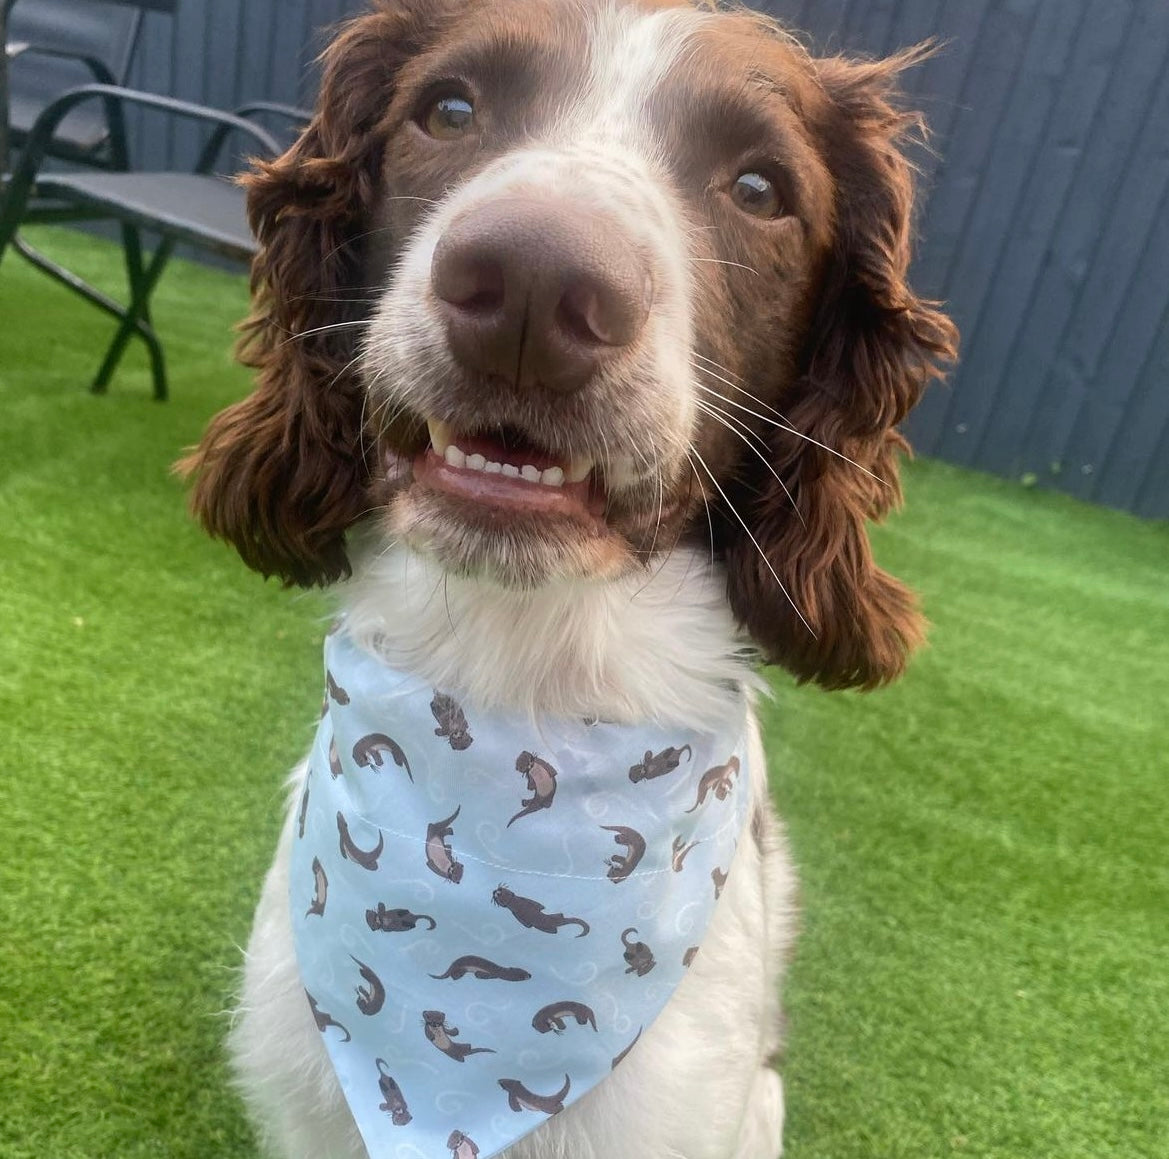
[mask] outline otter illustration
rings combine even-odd
[[[497,1053],[493,1049],[473,1047],[464,1043],[457,1043],[452,1040],[460,1034],[459,1029],[446,1026],[446,1014],[442,1011],[426,1009],[423,1013],[423,1027],[425,1036],[438,1050],[454,1060],[461,1063],[471,1054],[482,1053]]]
[[[495,979],[511,982],[528,981],[532,977],[529,972],[519,967],[511,967],[501,966],[485,958],[475,955],[464,955],[454,960],[444,973],[429,976],[439,980],[449,979],[458,980],[471,973],[479,980]]]
[[[686,857],[691,850],[701,842],[697,841],[686,844],[683,836],[676,836],[672,845],[672,868],[674,872],[681,872]]]
[[[309,908],[306,912],[306,916],[324,916],[328,890],[328,878],[318,857],[314,857],[311,868],[314,876],[314,895]]]
[[[373,733],[360,738],[354,746],[352,756],[357,765],[362,768],[373,766],[380,770],[383,766],[383,754],[388,752],[397,767],[405,769],[410,780],[413,781],[412,771],[404,751],[393,739],[382,733]]]
[[[686,813],[693,812],[704,803],[709,793],[713,791],[715,798],[721,802],[726,799],[740,770],[740,762],[737,756],[732,755],[725,765],[716,765],[705,772],[699,783],[696,802]]]
[[[480,1153],[478,1146],[468,1137],[456,1129],[448,1136],[447,1146],[451,1151],[451,1159],[477,1159]]]
[[[370,1016],[376,1015],[381,1009],[384,1003],[386,994],[384,986],[374,971],[367,965],[352,955],[349,955],[360,969],[360,973],[367,986],[359,986],[355,988],[356,998],[356,1005],[361,1013]]]
[[[310,784],[309,779],[306,779],[300,802],[298,816],[298,838],[304,839],[309,800]]]
[[[699,946],[695,945],[688,948],[685,952],[682,959],[682,963],[685,968],[689,968],[693,961],[699,950]]]
[[[316,1000],[306,989],[305,991],[317,1029],[323,1034],[330,1027],[338,1027],[345,1035],[343,1042],[350,1042],[352,1036],[346,1027],[326,1012],[320,1010]]]
[[[450,695],[436,690],[430,706],[433,715],[439,727],[434,730],[435,736],[447,738],[451,748],[456,751],[466,750],[473,742],[466,717],[460,705]]]
[[[611,882],[620,883],[628,879],[642,859],[646,851],[646,843],[644,838],[638,831],[626,826],[609,825],[600,827],[615,834],[614,840],[617,845],[625,847],[626,852],[622,854],[614,854],[604,863],[609,867],[606,876]]]
[[[638,1030],[633,1040],[616,1056],[611,1060],[611,1070],[615,1069],[627,1056],[641,1037],[643,1027]]]
[[[622,933],[621,940],[625,948],[623,956],[627,964],[626,974],[636,973],[640,978],[651,971],[656,965],[656,961],[649,946],[645,943],[640,941],[630,941],[628,936],[637,934],[636,927],[630,927]]]
[[[340,760],[339,754],[334,736],[330,741],[328,752],[328,763],[331,776],[336,779],[343,775],[344,770]]]
[[[413,930],[419,921],[429,922],[429,930],[434,930],[438,922],[430,915],[414,913],[408,909],[401,908],[387,909],[384,902],[379,902],[377,908],[366,910],[366,920],[370,930],[391,933]]]
[[[711,876],[714,886],[716,901],[720,898],[728,878],[728,871],[722,871],[717,865],[711,872]]]
[[[350,698],[346,691],[337,684],[331,672],[327,670],[326,679],[327,695],[333,699],[338,705],[347,706],[350,702]]]
[[[425,843],[426,857],[426,864],[435,874],[453,883],[459,883],[463,875],[463,865],[455,859],[451,848],[445,839],[453,835],[453,823],[461,810],[461,804],[448,819],[428,824]]]
[[[412,1116],[398,1082],[388,1073],[388,1063],[378,1057],[375,1061],[379,1074],[379,1088],[384,1100],[377,1109],[390,1113],[394,1126],[404,1126],[411,1122]]]
[[[506,823],[509,828],[515,821],[543,809],[551,807],[555,796],[557,772],[551,765],[530,752],[524,751],[516,758],[516,770],[526,777],[528,789],[533,795],[529,800],[521,800],[522,808]]]
[[[593,1030],[597,1030],[595,1015],[590,1007],[582,1003],[569,1000],[544,1005],[532,1018],[532,1027],[541,1034],[551,1031],[557,1034],[564,1033],[568,1019],[574,1019],[579,1026],[591,1026]]]
[[[512,1111],[517,1112],[524,1110],[540,1111],[549,1116],[559,1113],[563,1108],[563,1100],[568,1094],[571,1086],[570,1075],[566,1074],[564,1083],[561,1089],[553,1095],[543,1096],[533,1093],[518,1080],[512,1079],[499,1079],[498,1084],[508,1095],[508,1104]]]
[[[509,910],[524,927],[551,934],[556,934],[561,927],[572,924],[578,925],[582,931],[575,937],[585,937],[590,931],[590,925],[582,919],[566,916],[562,913],[547,914],[542,903],[516,894],[504,885],[500,885],[492,894],[493,903]]]
[[[374,850],[364,851],[355,845],[351,837],[346,820],[342,812],[338,811],[336,816],[339,835],[340,852],[343,857],[370,871],[375,871],[378,867],[378,860],[384,848],[384,834],[379,832],[378,842]]]
[[[670,746],[655,755],[650,750],[646,751],[642,762],[629,768],[629,778],[631,782],[636,783],[646,780],[658,778],[676,770],[680,765],[683,754],[690,760],[692,756],[692,750],[688,744],[678,748]]]

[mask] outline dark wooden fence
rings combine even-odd
[[[908,424],[919,451],[1151,516],[1169,517],[1169,3],[1156,0],[772,0],[764,5],[791,25],[806,30],[816,50],[881,54],[931,36],[942,42],[942,51],[908,77],[906,86],[933,126],[935,155],[924,153],[917,288],[948,303],[963,332],[963,362],[948,386],[933,390]],[[363,7],[361,0],[182,0],[176,18],[148,15],[132,81],[144,87],[228,107],[258,97],[304,103],[311,99],[324,27]],[[170,132],[143,121],[136,131],[147,161],[190,157],[195,131],[183,126]]]

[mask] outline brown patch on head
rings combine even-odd
[[[381,242],[373,254],[374,272],[384,274],[442,193],[464,182],[496,157],[522,143],[534,126],[571,93],[584,67],[581,50],[587,36],[582,11],[546,0],[470,0],[429,49],[404,64],[384,116],[387,139],[382,175],[384,194],[374,209]],[[474,133],[458,142],[432,140],[418,130],[414,120],[429,99],[465,85],[474,89],[477,121]]]
[[[707,33],[694,65],[705,86],[707,115],[725,126],[714,147],[725,148],[723,173],[756,165],[773,179],[787,211],[777,221],[732,220],[707,234],[710,259],[695,279],[699,389],[705,415],[695,442],[719,483],[704,479],[715,517],[715,546],[726,561],[731,605],[767,658],[827,687],[873,686],[898,676],[924,625],[908,589],[874,565],[865,527],[898,501],[897,455],[906,445],[896,429],[942,363],[956,357],[957,331],[935,306],[918,298],[907,283],[913,198],[912,171],[901,150],[921,119],[898,110],[894,91],[898,74],[925,54],[914,49],[885,61],[813,60],[760,18],[732,16]],[[700,175],[713,168],[710,160],[692,143],[685,154]],[[706,209],[709,219],[726,218],[725,200]],[[713,134],[694,133],[691,142],[710,141]],[[726,190],[710,186],[712,203]]]

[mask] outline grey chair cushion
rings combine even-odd
[[[14,6],[8,25],[9,48],[43,46],[76,56],[93,57],[103,63],[116,83],[124,83],[141,16],[135,7],[95,2],[80,4],[67,0],[27,0]],[[10,128],[18,145],[41,111],[63,91],[97,80],[91,70],[79,60],[29,51],[16,52],[9,64]],[[51,152],[54,156],[82,159],[99,152],[109,136],[103,105],[95,102],[74,110],[59,127]]]
[[[144,228],[160,230],[171,237],[215,250],[231,258],[248,261],[258,248],[247,224],[243,190],[220,177],[171,173],[119,173],[89,171],[64,174],[46,174],[37,180],[37,196],[62,197],[98,209],[112,210],[119,218],[132,220]]]

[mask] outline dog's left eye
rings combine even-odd
[[[757,218],[770,219],[779,217],[783,212],[783,203],[773,182],[764,175],[754,171],[748,171],[738,175],[730,189],[731,199],[740,210]]]
[[[439,139],[453,139],[466,135],[474,125],[474,107],[469,99],[461,95],[447,94],[438,98],[431,103],[420,119],[421,125],[430,136]]]

